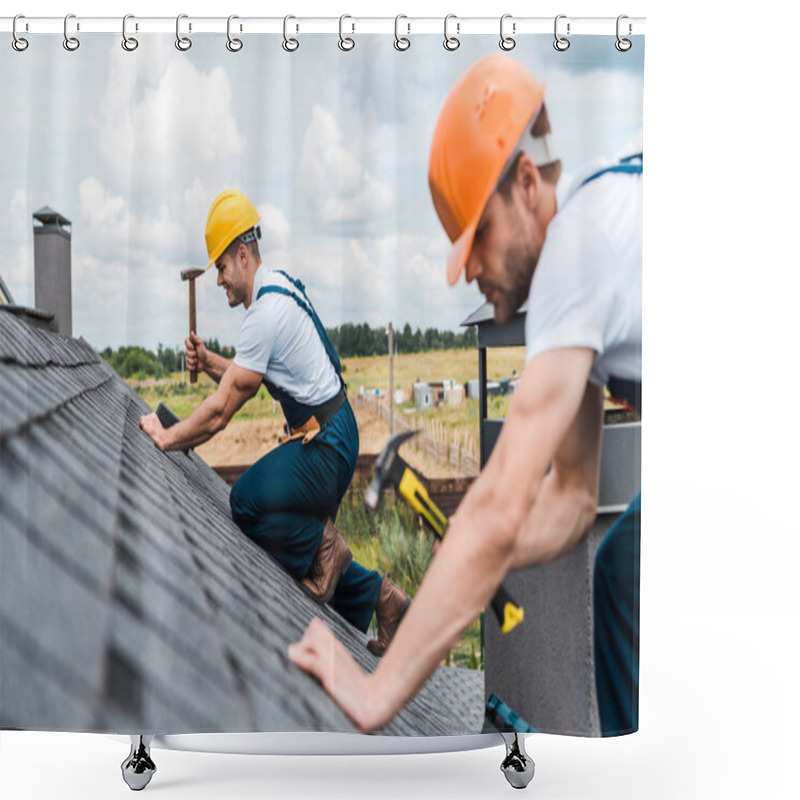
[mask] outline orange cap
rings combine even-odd
[[[507,162],[528,124],[543,102],[546,87],[537,81],[528,69],[511,57],[503,54],[495,54],[484,58],[470,67],[453,86],[440,113],[434,134],[429,163],[429,185],[434,205],[440,220],[453,245],[447,261],[447,279],[451,286],[457,282],[471,251],[477,224]]]

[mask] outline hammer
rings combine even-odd
[[[196,333],[196,310],[195,287],[195,279],[204,273],[204,270],[197,268],[191,268],[181,271],[181,279],[184,281],[189,280],[189,309],[190,333]],[[190,383],[197,383],[197,371],[190,371]]]
[[[373,512],[377,510],[381,493],[387,485],[392,485],[406,501],[424,520],[438,539],[443,539],[448,526],[448,520],[438,507],[432,501],[421,479],[417,474],[398,453],[399,447],[407,440],[417,434],[415,430],[392,435],[377,458],[373,479],[365,494],[364,500],[367,508]],[[516,603],[506,589],[501,585],[490,603],[503,633],[508,633],[524,620],[524,609]]]

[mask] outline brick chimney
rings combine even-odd
[[[56,330],[63,335],[72,336],[71,249],[71,222],[54,210],[46,206],[33,214],[34,232],[35,307],[55,314]]]

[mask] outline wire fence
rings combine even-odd
[[[394,414],[394,432],[418,430],[418,434],[410,445],[433,460],[448,464],[458,475],[469,476],[477,476],[480,470],[476,438],[465,431],[454,429],[437,420],[423,420],[420,427],[414,427],[400,415]],[[356,395],[355,403],[380,417],[386,424],[390,426],[390,412],[388,400],[374,395]]]

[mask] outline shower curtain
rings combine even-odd
[[[36,35],[25,50],[2,46],[0,158],[0,727],[17,729],[160,733],[369,730],[404,736],[450,736],[504,730],[615,736],[638,728],[639,445],[641,428],[641,228],[643,36],[626,52],[609,36],[579,36],[561,50],[548,35],[522,36],[500,53],[497,36],[464,36],[449,50],[438,36],[411,36],[408,48],[381,34],[298,36],[299,47],[276,35],[244,36],[241,47],[207,34],[178,49],[173,35],[149,34],[122,48],[120,35],[85,34],[71,51],[59,35]],[[386,475],[376,514],[364,506],[389,435],[417,431],[398,452],[451,527],[438,547],[424,503],[413,507]],[[172,424],[214,404],[231,366],[257,377],[236,413],[206,437],[166,447]],[[378,719],[349,699],[342,674],[310,663],[331,642],[347,667],[371,675],[393,707]],[[529,405],[546,364],[566,354],[583,378],[559,383],[550,416],[537,418]],[[351,555],[333,565],[334,591],[321,602],[306,581],[328,569],[322,554],[333,521]],[[461,557],[476,538],[487,544],[464,568],[491,571],[492,587],[461,578]],[[584,494],[558,495],[555,476],[586,475]],[[521,480],[490,487],[483,479],[511,462]],[[502,429],[515,419],[542,434],[509,442]],[[552,445],[554,459],[537,470],[532,441]],[[534,539],[554,532],[559,543],[531,556]],[[474,134],[464,120],[487,116],[497,125]],[[475,604],[475,613],[461,620],[450,597]],[[417,679],[400,691],[391,682],[407,668]],[[212,210],[232,197],[230,217],[215,218]],[[431,646],[433,663],[419,667],[415,654]],[[528,111],[518,130],[504,126],[519,110]],[[483,135],[492,156],[469,139]]]

